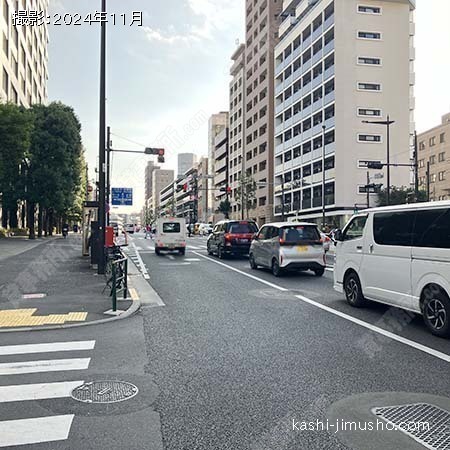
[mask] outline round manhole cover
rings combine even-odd
[[[124,401],[130,399],[138,393],[138,387],[128,382],[118,381],[103,380],[101,381],[97,381],[87,382],[73,390],[71,394],[72,398],[78,401],[88,403],[112,403]]]

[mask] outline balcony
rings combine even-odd
[[[313,114],[323,107],[322,97],[320,99],[314,102],[312,106],[312,112]]]
[[[275,153],[276,155],[282,152],[283,152],[284,148],[284,144],[282,143],[275,146]]]
[[[292,73],[284,82],[284,86],[287,87],[292,83],[293,79]]]
[[[312,135],[312,128],[308,129],[310,130],[304,131],[303,132],[302,137],[304,141],[306,141],[310,139],[311,139]]]
[[[285,58],[284,62],[284,66],[286,67],[292,62],[293,58],[293,54],[291,53],[290,55]]]
[[[300,89],[295,93],[293,94],[292,99],[293,103],[296,103],[300,98],[301,100],[301,98],[303,94],[303,91],[304,90]]]
[[[316,41],[317,38],[322,35],[323,31],[322,26],[321,24],[317,29],[313,31],[312,36],[312,42]]]
[[[284,126],[286,129],[292,126],[292,117],[290,118],[286,120],[285,119]]]
[[[325,147],[325,155],[326,155],[330,154],[335,153],[336,148],[336,144],[334,141],[333,143],[327,144]]]
[[[275,136],[276,136],[281,133],[284,129],[284,124],[282,121],[282,123],[276,126],[275,129]]]
[[[301,66],[295,70],[292,75],[295,81],[296,80],[301,77],[301,75],[303,71]]]
[[[320,50],[315,54],[313,55],[312,60],[312,66],[313,66],[323,58],[322,54],[322,50]]]
[[[335,68],[334,64],[324,71],[324,75],[323,78],[324,82],[333,76],[334,76],[335,72]]]
[[[314,126],[313,125],[312,131],[312,135],[314,136],[318,135],[318,134],[323,132],[322,127],[323,124],[321,123]]]
[[[306,118],[311,115],[312,110],[312,106],[311,105],[303,109],[302,113],[302,117],[305,118]]]
[[[333,14],[325,20],[323,24],[323,32],[326,32],[334,23],[334,14]]]
[[[329,104],[330,103],[335,100],[335,92],[334,90],[327,94],[326,94],[323,100],[324,100],[323,102],[324,106]]]
[[[302,87],[303,96],[304,95],[310,92],[311,90],[312,85],[312,81],[308,82],[305,86]]]
[[[281,104],[275,106],[275,115],[277,115],[283,111],[284,109],[284,102],[279,103]]]
[[[305,72],[309,70],[310,68],[311,70],[312,64],[312,60],[311,58],[303,64],[302,68],[303,72]]]
[[[282,82],[278,84],[275,88],[275,96],[277,96],[283,91],[284,87],[284,83]]]
[[[301,54],[302,50],[301,44],[298,48],[294,50],[292,54],[293,56],[293,60],[294,60]]]
[[[275,69],[275,76],[277,76],[281,73],[284,68],[284,64],[283,61],[277,65]]]
[[[326,130],[333,128],[335,125],[335,118],[334,116],[327,119],[325,120],[324,124],[326,128]]]
[[[321,84],[323,83],[322,75],[318,75],[317,77],[313,79],[312,84],[312,90],[313,90]]]
[[[292,116],[292,125],[296,125],[302,118],[302,113],[300,112],[297,113]]]
[[[299,134],[298,135],[293,137],[292,141],[292,145],[295,146],[301,143],[302,141],[302,136],[303,135]]]
[[[334,48],[335,43],[334,39],[324,46],[323,51],[323,55],[324,57],[328,55],[335,47]]]
[[[310,46],[312,41],[311,37],[310,35],[307,39],[302,42],[302,49],[303,51],[307,49]]]

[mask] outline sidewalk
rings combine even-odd
[[[68,325],[79,324],[112,318],[104,314],[112,305],[109,289],[102,292],[105,286],[105,277],[89,267],[90,259],[81,255],[81,235],[71,234],[66,240],[59,236],[32,242],[25,239],[9,238],[0,240],[0,331],[19,328],[63,327]],[[128,310],[136,302],[127,300],[118,302],[118,310]]]

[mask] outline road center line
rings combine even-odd
[[[304,302],[328,312],[366,328],[374,332],[411,347],[447,362],[450,362],[450,355],[438,351],[383,329],[349,315],[341,312],[315,301],[301,295],[295,295],[295,297]],[[192,252],[199,256],[217,264],[225,267],[240,274],[281,291],[289,291],[289,289],[284,288],[247,273],[197,252]]]
[[[194,251],[193,253],[200,257],[201,257],[217,264],[225,267],[240,274],[257,281],[267,285],[275,289],[282,291],[288,291],[288,289],[282,287],[266,281],[262,279],[247,273],[228,265],[207,256]]]
[[[149,278],[149,275],[146,267],[138,250],[135,244],[133,242],[132,244],[135,249],[135,253],[138,260],[139,265],[141,270],[142,275],[147,279]]]

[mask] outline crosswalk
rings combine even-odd
[[[9,419],[2,412],[2,405],[39,400],[69,398],[74,388],[83,384],[83,379],[60,380],[53,382],[47,382],[48,372],[64,372],[64,379],[73,371],[82,371],[88,369],[91,360],[88,356],[80,358],[53,358],[49,356],[44,359],[35,360],[36,356],[58,354],[62,352],[64,356],[69,356],[70,352],[91,351],[95,348],[95,340],[80,341],[57,342],[30,344],[0,346],[0,448],[14,446],[60,441],[68,439],[70,431],[74,418],[74,414],[65,414],[37,417],[25,417]],[[26,384],[14,384],[15,377],[20,377],[21,380],[28,380]],[[14,361],[2,361],[2,359],[14,359]],[[23,408],[19,411],[28,411]],[[4,384],[6,379],[8,384]]]

